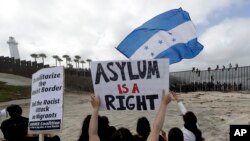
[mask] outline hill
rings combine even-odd
[[[31,80],[31,79],[24,77],[10,74],[0,73],[0,102],[9,101],[13,100],[20,99],[30,98],[31,86],[30,88]]]
[[[8,85],[19,86],[30,86],[31,84],[31,80],[32,79],[21,76],[10,74],[4,73],[0,73],[0,81],[4,82]]]

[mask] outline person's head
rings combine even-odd
[[[6,108],[8,109],[6,109],[10,116],[10,117],[14,118],[12,117],[18,117],[22,115],[22,108],[18,105],[11,105]]]
[[[111,137],[111,141],[133,141],[133,137],[131,133],[128,129],[124,128],[119,128]]]
[[[188,112],[187,111],[185,115],[183,115],[184,124],[185,123],[187,125],[195,125],[196,127],[197,119],[197,118],[193,112],[189,111]]]
[[[179,128],[175,127],[171,129],[170,130],[168,134],[168,141],[184,141],[184,137],[182,132]]]
[[[107,116],[101,116],[101,123],[105,128],[108,127],[109,127],[109,120]]]
[[[115,132],[116,132],[116,128],[114,126],[110,126],[109,129],[109,133],[110,131],[111,135]]]
[[[136,130],[139,135],[145,137],[143,138],[147,138],[151,130],[150,128],[150,124],[147,118],[146,117],[142,117],[138,119],[137,124]]]
[[[116,128],[113,126],[109,126],[108,131],[109,132],[108,136],[109,136],[108,140],[110,140],[112,136],[116,131]]]
[[[197,128],[197,118],[193,112],[189,111],[184,115],[183,114],[184,126],[184,127],[190,131],[195,135],[196,139],[196,141],[202,141],[202,135],[201,131]]]
[[[109,119],[105,116],[99,116],[98,119],[98,134],[100,138],[101,141],[103,140],[104,141],[110,139],[109,126]]]
[[[88,132],[90,119],[91,117],[91,115],[87,115],[83,121],[82,128],[82,132],[78,140],[78,141],[82,141],[89,140]]]
[[[98,134],[101,140],[106,140],[104,139],[109,138],[109,131],[108,129],[109,125],[109,121],[107,117],[105,116],[98,116]],[[91,119],[91,115],[87,115],[84,120],[82,126],[82,132],[78,140],[78,141],[82,141],[89,140],[89,136],[88,134],[90,119]]]

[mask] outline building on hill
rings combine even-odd
[[[18,48],[18,44],[15,40],[14,37],[9,37],[9,40],[7,42],[9,46],[10,52],[11,57],[14,57],[14,59],[20,59]]]

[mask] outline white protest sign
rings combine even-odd
[[[32,75],[32,83],[31,100],[30,104],[29,123],[29,133],[49,133],[59,131],[62,129],[63,111],[63,104],[64,82],[64,71],[63,67],[55,67],[53,68],[48,68],[42,69]]]
[[[101,62],[97,61],[95,62],[91,62],[91,72],[94,89],[96,95],[100,96],[101,101],[100,110],[115,110],[119,111],[123,110],[134,111],[153,111],[158,110],[161,100],[161,93],[164,88],[168,93],[169,85],[169,59],[158,59],[156,60],[142,60],[120,61],[105,61]]]

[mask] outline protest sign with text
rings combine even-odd
[[[63,104],[64,82],[64,71],[63,67],[55,67],[53,68],[48,68],[42,69],[32,75],[32,83],[31,100],[30,104],[29,123],[29,133],[47,133],[59,131],[62,129],[63,111]]]
[[[91,72],[94,89],[96,95],[100,96],[101,101],[100,110],[115,110],[119,111],[123,110],[134,111],[154,111],[158,109],[161,101],[161,93],[164,88],[167,92],[169,88],[169,59],[158,59],[156,60],[142,60],[120,61],[105,61],[101,62],[97,61],[95,62],[91,62]]]

